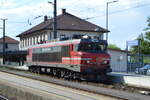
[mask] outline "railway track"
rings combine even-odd
[[[5,85],[4,87],[8,85],[10,90],[12,90],[11,87],[14,87],[24,91],[25,92],[30,91],[28,92],[34,94],[32,95],[37,95],[45,98],[39,99],[34,97],[33,99],[21,99],[23,100],[46,100],[65,100],[101,100],[103,97],[103,100],[119,100],[121,99],[111,98],[113,97],[104,96],[97,94],[92,93],[85,91],[69,88],[65,86],[62,86],[51,83],[47,83],[42,81],[32,79],[20,76],[7,73],[3,72],[0,72],[0,85],[6,84]],[[22,97],[21,91],[21,93],[16,92],[16,98]],[[26,96],[23,92],[24,97],[26,97]],[[1,88],[5,90],[6,92],[5,88]],[[11,91],[7,91],[8,93]],[[17,90],[12,89],[15,91]],[[11,95],[8,96],[11,97]],[[19,100],[21,100],[20,99],[16,99]]]
[[[10,73],[12,74],[21,76],[29,78],[38,80],[46,82],[48,82],[64,86],[77,89],[87,91],[98,94],[100,94],[108,96],[117,98],[125,100],[149,100],[149,96],[146,96],[135,93],[135,91],[125,92],[123,91],[111,89],[111,88],[115,88],[117,89],[117,87],[119,88],[122,88],[122,90],[125,90],[126,87],[124,86],[122,86],[119,84],[118,83],[119,86],[116,85],[118,84],[115,84],[116,86],[113,85],[108,85],[95,83],[87,82],[84,81],[82,82],[75,81],[71,82],[73,81],[68,81],[61,79],[57,79],[53,77],[50,78],[50,77],[46,75],[42,75],[34,74],[29,72],[23,71],[18,71],[10,69],[2,68],[0,70],[4,72]],[[130,88],[129,86],[128,88]]]
[[[1,95],[0,96],[0,100],[9,100],[9,99]]]

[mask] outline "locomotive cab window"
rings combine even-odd
[[[106,52],[107,48],[107,45],[99,43],[82,43],[80,44],[76,44],[74,47],[74,51],[79,51],[93,53],[97,53]]]

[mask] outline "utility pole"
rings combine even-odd
[[[107,1],[106,8],[106,29],[108,30],[108,5],[109,3]],[[106,34],[106,39],[108,42],[108,32]]]
[[[53,26],[54,38],[55,40],[57,37],[57,0],[54,0],[54,25]]]
[[[106,29],[108,30],[108,19],[109,11],[108,13],[109,8],[108,10],[109,4],[113,3],[118,2],[118,0],[114,0],[114,1],[107,2],[106,5]],[[108,32],[106,34],[106,39],[108,42]]]
[[[3,64],[5,64],[5,21],[8,19],[1,19],[3,22]]]

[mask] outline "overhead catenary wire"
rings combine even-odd
[[[135,8],[140,8],[140,7],[149,6],[150,4],[141,4],[141,5],[134,6],[135,7],[127,8],[127,9],[122,9],[122,10],[114,11],[114,12],[110,12],[110,14],[120,13],[120,12],[128,11],[128,10],[135,9]],[[43,15],[40,15],[33,18],[31,19],[28,18],[28,20],[27,21],[24,21],[23,22],[21,21],[21,22],[18,21],[8,21],[9,23],[29,23],[29,21],[30,21],[31,24],[31,21],[35,20],[36,19],[40,18],[41,16],[43,16]],[[101,17],[101,16],[105,16],[105,14],[99,15],[98,16],[88,17],[88,18],[85,18],[85,20],[89,20],[94,18]],[[77,0],[76,0],[70,4],[73,4],[73,5],[77,3],[75,3]],[[89,9],[94,9],[94,8],[88,8],[88,11]],[[57,9],[62,9],[62,7]],[[67,5],[65,5],[65,8]],[[69,4],[68,6],[70,6]],[[30,20],[28,21],[28,20]],[[83,11],[83,10],[82,10]],[[40,17],[39,16],[40,16]],[[30,25],[30,24],[29,25]]]
[[[110,14],[114,14],[119,13],[126,11],[127,11],[138,8],[148,6],[150,6],[150,3],[146,4],[143,4],[132,7],[124,9],[119,10],[112,12],[110,12]],[[99,17],[105,16],[105,14],[100,15],[86,18],[83,20],[88,20]]]

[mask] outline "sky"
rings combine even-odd
[[[142,33],[144,33],[144,28],[148,27],[147,26],[147,19],[150,15],[150,0],[118,0],[118,2],[112,3],[110,3],[108,7],[109,9],[109,22],[108,26],[110,31],[108,40],[109,44],[114,44],[123,49],[127,48],[126,47],[126,41],[130,41],[135,39]],[[16,36],[22,32],[38,24],[43,21],[43,16],[47,15],[50,18],[54,17],[53,16],[53,5],[48,3],[48,1],[53,2],[53,0],[4,0],[0,0],[0,18],[7,18],[6,25],[6,35],[19,40]],[[106,3],[114,0],[57,0],[58,5],[57,6],[58,15],[61,14],[61,9],[64,8],[70,13],[81,18],[100,26],[104,28],[106,27]],[[0,37],[2,37],[2,20],[0,20]]]

